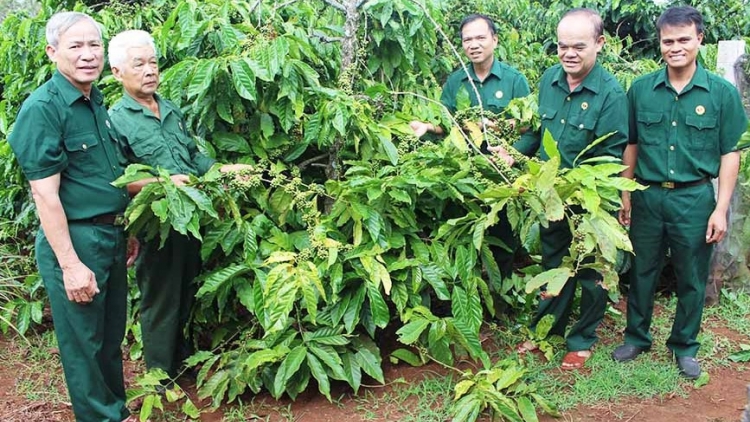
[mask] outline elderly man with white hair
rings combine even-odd
[[[105,62],[101,26],[86,14],[74,12],[60,12],[50,18],[46,26],[47,55],[57,66],[57,71],[24,102],[8,140],[30,185],[41,226],[36,239],[36,261],[49,297],[62,364],[75,417],[78,422],[105,422],[136,421],[126,408],[121,349],[126,320],[127,276],[126,272],[127,250],[122,215],[129,201],[126,190],[113,187],[110,183],[123,174],[126,163],[115,131],[103,103],[103,95],[94,84],[101,74]]]
[[[129,30],[116,35],[109,43],[109,59],[114,77],[123,84],[124,92],[122,99],[111,108],[110,115],[114,125],[122,135],[129,161],[167,169],[176,185],[187,183],[189,175],[203,175],[216,162],[198,151],[196,144],[190,135],[184,118],[178,107],[156,93],[159,83],[158,55],[153,38],[145,31]],[[174,380],[179,376],[182,361],[191,354],[190,336],[186,329],[195,293],[192,280],[201,272],[200,243],[196,239],[171,230],[161,247],[159,237],[143,244],[136,266],[136,276],[141,295],[140,317],[145,360],[148,369],[161,368]],[[150,179],[129,184],[128,191],[134,196],[147,184],[156,180]],[[249,166],[238,164],[221,166],[221,171],[235,171]]]

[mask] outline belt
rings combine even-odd
[[[106,225],[122,226],[126,225],[126,220],[123,214],[103,214],[101,215],[86,219],[82,219],[70,220],[67,222],[70,224],[83,224]]]
[[[638,180],[639,183],[652,186],[659,186],[665,189],[678,189],[696,186],[708,183],[710,179],[706,178],[703,178],[698,180],[690,182],[657,182],[641,180]]]

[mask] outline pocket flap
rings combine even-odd
[[[637,117],[638,122],[645,123],[643,124],[650,125],[655,124],[661,122],[663,119],[663,114],[656,112],[638,112]]]
[[[89,133],[79,134],[64,138],[64,143],[66,150],[73,152],[84,152],[95,146],[99,144],[98,139],[96,134],[92,132]]]
[[[701,115],[703,116],[695,115],[691,115],[686,117],[686,124],[699,130],[715,128],[717,123],[717,118],[712,115]]]

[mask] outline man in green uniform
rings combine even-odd
[[[649,332],[652,319],[654,296],[666,250],[670,247],[677,278],[677,309],[667,347],[673,352],[682,375],[688,378],[697,378],[701,371],[696,355],[700,345],[696,339],[700,328],[710,261],[713,245],[722,239],[727,229],[727,211],[739,168],[739,153],[735,150],[738,140],[747,127],[747,119],[738,93],[733,86],[718,76],[708,72],[695,60],[703,38],[703,21],[699,12],[691,7],[674,7],[664,12],[657,22],[661,52],[667,67],[635,80],[628,93],[630,112],[630,137],[624,160],[629,167],[629,176],[648,186],[646,190],[632,193],[632,199],[624,194],[621,222],[630,225],[630,235],[635,254],[632,268],[624,344],[612,352],[615,360],[625,362],[650,349],[653,341]],[[716,200],[710,179],[718,176],[718,196]]]
[[[61,12],[51,17],[46,27],[47,55],[57,66],[57,72],[24,102],[9,141],[30,184],[41,226],[36,239],[36,260],[49,297],[64,373],[76,420],[82,422],[137,420],[127,411],[120,346],[125,332],[127,286],[126,263],[126,241],[121,218],[129,200],[126,190],[113,187],[110,183],[122,174],[125,162],[104,105],[102,94],[93,84],[102,72],[104,50],[100,26],[89,15],[73,12]]]
[[[602,156],[621,157],[628,137],[627,99],[623,90],[614,77],[597,63],[597,56],[605,41],[601,17],[595,11],[588,9],[572,9],[563,16],[557,28],[559,64],[548,69],[541,78],[539,92],[539,113],[543,121],[538,131],[525,133],[514,146],[525,155],[534,155],[540,148],[542,134],[548,130],[556,141],[561,157],[561,168],[572,168],[576,157],[595,140],[610,133],[610,137],[585,153],[579,160]],[[581,270],[565,284],[557,297],[543,297],[531,324],[532,330],[545,315],[553,315],[556,321],[549,333],[564,336],[578,283],[582,289],[579,320],[569,331],[566,340],[568,352],[562,362],[562,369],[579,369],[591,355],[591,348],[597,339],[595,331],[604,316],[607,303],[607,292],[601,287],[599,275],[592,270]],[[567,254],[572,237],[567,220],[550,223],[547,228],[541,227],[542,264],[545,269],[557,268]],[[534,350],[536,345],[526,342],[518,348],[519,352]],[[491,148],[508,161],[510,157],[501,148]],[[539,155],[544,160],[550,158],[542,147]]]
[[[109,47],[109,60],[115,78],[122,83],[125,91],[122,99],[112,107],[110,114],[113,124],[123,136],[126,153],[130,161],[166,169],[172,174],[171,178],[178,185],[186,183],[189,175],[204,175],[216,161],[199,152],[195,143],[189,134],[182,114],[176,106],[156,93],[159,83],[158,59],[153,39],[146,31],[131,30],[120,33],[111,40]],[[173,380],[178,376],[181,362],[190,355],[190,343],[185,332],[195,292],[191,282],[201,272],[200,245],[198,240],[171,230],[161,249],[159,237],[144,244],[136,266],[136,276],[141,295],[140,312],[146,367],[163,369]],[[133,196],[155,178],[132,183],[127,188]],[[221,171],[241,170],[245,165],[223,165]]]
[[[498,42],[496,26],[488,16],[477,14],[472,14],[463,19],[459,29],[464,52],[472,65],[457,70],[449,76],[442,90],[441,103],[452,113],[457,112],[457,96],[462,88],[468,92],[471,106],[480,106],[496,114],[501,113],[512,99],[529,95],[530,91],[526,78],[514,68],[497,60],[493,55]],[[514,255],[519,243],[504,211],[498,215],[499,222],[490,229],[490,234],[499,238],[508,249],[495,246],[490,247],[503,277],[507,277],[511,274]],[[427,133],[444,134],[443,128],[432,123],[412,121],[410,125],[416,136],[420,137]],[[490,126],[494,122],[484,122]],[[481,149],[486,152],[486,144]]]

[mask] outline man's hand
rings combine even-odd
[[[250,165],[246,164],[225,164],[225,165],[220,166],[219,171],[223,173],[235,172],[247,169],[247,170],[251,170],[254,168]]]
[[[409,123],[410,127],[413,131],[415,136],[419,138],[426,134],[428,132],[436,132],[433,124],[414,120]]]
[[[623,191],[621,195],[621,201],[622,203],[621,208],[619,211],[618,219],[620,223],[624,226],[630,226],[631,218],[631,208],[630,191]]]
[[[77,263],[65,266],[62,266],[63,280],[66,293],[69,300],[81,304],[88,303],[92,301],[95,295],[99,293],[95,275],[86,265],[79,261]]]
[[[727,230],[727,217],[726,219],[727,212],[722,210],[716,209],[711,215],[708,221],[708,225],[706,235],[706,243],[719,243],[724,237]]]
[[[511,166],[516,162],[513,158],[503,147],[499,146],[488,146],[488,150],[493,154],[490,159],[495,163],[498,158],[505,161],[509,165],[507,166]]]
[[[173,183],[178,186],[182,186],[189,182],[189,176],[182,174],[171,175],[170,177]]]
[[[126,265],[127,267],[131,267],[135,262],[140,250],[140,244],[135,236],[129,237],[127,242]]]

